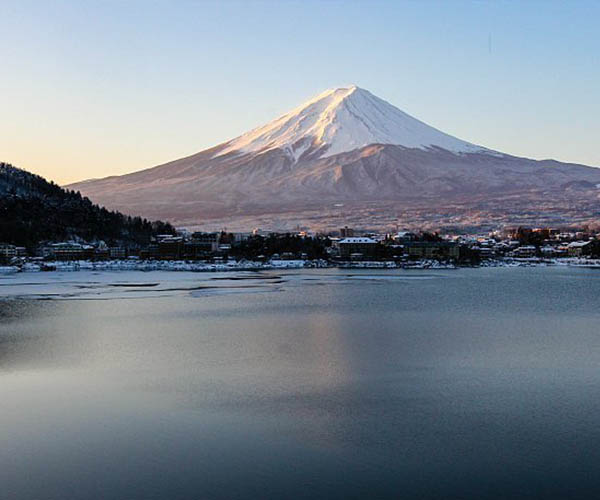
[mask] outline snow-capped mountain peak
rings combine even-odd
[[[282,116],[267,124],[240,136],[225,144],[218,155],[236,152],[249,153],[256,153],[278,148],[297,159],[307,150],[318,151],[317,156],[324,157],[346,152],[372,144],[390,144],[413,148],[423,148],[438,147],[454,152],[471,152],[486,151],[485,148],[466,142],[444,133],[414,118],[382,99],[355,85],[327,90]]]

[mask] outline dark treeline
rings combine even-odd
[[[326,249],[329,241],[315,238],[297,236],[299,235],[287,234],[272,234],[265,237],[261,236],[253,236],[237,245],[232,249],[231,253],[233,256],[251,259],[255,259],[261,256],[269,258],[276,254],[282,255],[288,253],[297,256],[304,253],[310,259],[327,258]]]
[[[147,245],[154,234],[174,234],[174,229],[170,224],[158,221],[153,222],[137,217],[132,217],[94,205],[88,198],[84,197],[78,192],[67,190],[38,176],[4,163],[0,163],[0,242],[33,248],[43,241],[62,241],[70,239],[78,239],[90,242],[102,240],[111,245],[125,245],[134,246]]]

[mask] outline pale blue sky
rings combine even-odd
[[[183,1],[55,1],[1,0],[2,40],[0,47],[0,158],[62,183],[138,170],[188,155],[231,138],[272,119],[327,88],[355,83],[416,117],[452,135],[512,154],[600,165],[600,29],[600,1],[495,1],[342,2],[336,1],[225,2]]]

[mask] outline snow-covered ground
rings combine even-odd
[[[46,271],[63,272],[86,271],[165,271],[202,272],[251,271],[287,269],[318,268],[336,267],[350,269],[453,269],[458,268],[454,263],[427,259],[398,263],[391,261],[352,261],[333,263],[322,260],[305,260],[297,259],[292,260],[248,261],[244,260],[209,263],[204,262],[144,260],[81,261],[61,261],[38,263],[29,262],[20,267],[14,266],[0,266],[0,275],[9,275],[21,272],[35,272]],[[595,268],[600,268],[600,259],[574,258],[547,259],[533,258],[506,258],[482,261],[477,267],[512,267],[535,266],[571,266]]]
[[[20,270],[24,272],[55,271],[63,272],[72,271],[173,271],[206,272],[240,271],[251,270],[286,269],[328,267],[327,262],[322,260],[272,260],[267,262],[242,260],[210,263],[205,262],[189,261],[131,260],[96,261],[54,261],[39,263],[25,263],[21,269],[14,266],[0,268],[0,273],[12,273]]]
[[[0,266],[0,275],[7,274],[11,274],[16,273],[20,271],[20,268],[16,266]]]
[[[401,263],[399,264],[394,261],[358,261],[340,262],[337,267],[351,269],[396,269],[400,268],[405,269],[454,269],[458,266],[449,262],[442,262],[435,260],[430,260],[426,259],[424,260],[414,261]]]
[[[567,266],[593,268],[600,268],[600,259],[576,258],[539,258],[533,257],[531,258],[516,258],[494,259],[482,261],[479,267],[512,267],[535,266]]]

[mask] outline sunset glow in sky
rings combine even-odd
[[[597,24],[600,17],[600,2],[465,2],[349,2],[327,1],[278,2],[128,1],[48,1],[4,0],[0,5],[4,41],[0,45],[0,159],[62,183],[135,171],[189,155],[227,140],[279,116],[325,89],[354,83],[433,126],[462,139],[511,154],[536,158],[549,158],[600,166],[599,132],[600,102],[600,35]]]

